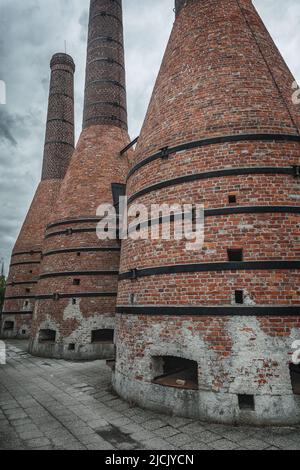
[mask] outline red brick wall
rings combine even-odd
[[[38,187],[13,250],[4,307],[4,312],[17,312],[33,310],[34,306],[34,299],[29,297],[34,295],[39,272],[41,255],[45,229],[52,215],[53,206],[58,194],[62,180],[74,149],[74,76],[75,66],[72,58],[65,54],[55,54],[51,60],[51,74],[43,161],[42,180]],[[26,323],[31,321],[30,315],[26,315]],[[22,322],[24,318],[17,318],[16,323]],[[31,289],[30,295],[25,291],[26,287]],[[20,282],[26,282],[26,285],[19,285]],[[10,297],[23,297],[19,299],[13,299]],[[24,306],[25,301],[29,302],[28,306]]]
[[[39,353],[38,332],[46,324],[51,324],[58,333],[56,348],[65,347],[71,336],[78,347],[86,347],[83,359],[89,359],[88,349],[91,342],[91,330],[97,328],[113,328],[116,302],[119,261],[118,241],[99,241],[96,234],[96,214],[98,206],[103,203],[113,204],[112,183],[124,184],[128,171],[128,159],[120,157],[120,152],[128,143],[124,56],[122,14],[122,2],[112,2],[108,0],[92,0],[90,6],[85,93],[83,120],[83,130],[62,185],[50,226],[47,228],[44,250],[46,254],[54,250],[69,250],[64,253],[50,254],[44,257],[41,269],[41,278],[37,288],[38,297],[34,318],[32,336],[32,350]],[[70,297],[54,301],[51,297],[56,293]],[[80,279],[80,285],[73,285],[73,278]],[[76,305],[71,301],[74,294],[78,295]],[[74,230],[66,234],[57,234],[68,229]],[[52,272],[60,273],[60,277],[48,275]],[[113,271],[113,274],[104,274],[100,271]],[[38,299],[46,294],[50,299]],[[74,275],[64,274],[68,271],[72,271]],[[77,256],[79,250],[81,255]]]
[[[214,271],[212,266],[210,272],[155,275],[119,282],[118,306],[122,314],[118,316],[117,343],[116,389],[132,400],[139,395],[135,380],[148,387],[151,382],[151,355],[168,354],[192,358],[200,363],[202,357],[211,380],[206,389],[228,391],[228,383],[233,384],[234,393],[256,393],[260,378],[268,372],[267,386],[276,388],[278,379],[284,386],[280,393],[292,393],[287,367],[292,341],[300,335],[299,317],[274,319],[265,309],[265,318],[235,317],[235,290],[244,290],[245,307],[299,306],[299,270],[249,270]],[[292,86],[294,79],[256,12],[250,0],[189,0],[177,3],[178,12],[134,156],[134,164],[140,163],[166,146],[171,147],[207,138],[243,134],[288,134],[299,137],[300,107],[292,104]],[[300,142],[272,140],[267,142],[258,139],[251,141],[219,143],[171,153],[167,158],[153,160],[135,170],[128,180],[127,191],[129,197],[135,196],[133,203],[144,203],[149,210],[151,204],[202,203],[206,210],[239,206],[248,208],[249,214],[222,214],[205,218],[205,240],[203,250],[185,252],[185,242],[156,240],[138,241],[127,240],[122,243],[121,274],[136,269],[183,264],[227,262],[227,248],[243,248],[244,261],[299,261],[299,241],[300,215],[283,211],[278,213],[273,208],[264,214],[251,213],[251,206],[299,206],[299,180],[291,174],[257,174],[206,178],[153,190],[136,197],[138,192],[152,185],[176,178],[214,170],[261,167],[290,168],[299,164]],[[232,307],[232,316],[181,316],[163,316],[164,307],[173,306],[203,306]],[[286,338],[280,345],[280,373],[269,360],[276,352],[273,337]],[[143,307],[162,307],[155,316],[143,315]],[[265,372],[254,373],[254,364],[268,362]],[[147,404],[149,389],[139,388],[145,393],[143,402],[141,391],[137,402]],[[126,315],[126,307],[139,307],[138,315]],[[237,195],[237,205],[229,205],[228,195]],[[249,372],[247,387],[243,375],[246,368]],[[251,361],[245,358],[248,348],[251,353]],[[242,323],[243,327],[239,336],[235,332]],[[221,354],[221,361],[213,353]],[[232,359],[237,365],[226,363]]]
[[[127,160],[120,157],[120,150],[127,145],[129,140],[126,132],[114,126],[93,126],[84,130],[74,154],[58,198],[57,206],[46,234],[44,246],[44,253],[48,253],[54,250],[77,250],[73,252],[66,252],[44,256],[40,274],[66,272],[114,271],[118,272],[119,268],[120,244],[116,241],[99,241],[96,234],[96,222],[82,221],[77,219],[96,218],[97,207],[102,203],[113,203],[111,184],[124,182],[128,171]],[[105,315],[113,317],[115,313],[116,297],[93,297],[93,293],[117,293],[117,285],[118,275],[77,275],[57,277],[42,277],[38,284],[37,295],[51,295],[55,293],[66,294],[91,294],[89,298],[79,297],[78,302],[80,313],[83,317],[92,319],[96,316],[100,318]],[[64,321],[64,314],[72,299],[55,301],[50,299],[38,300],[33,324],[32,337],[36,337],[42,324],[50,313],[52,320],[56,322],[57,328],[62,332],[62,337],[71,335],[79,328],[80,322]],[[88,229],[92,232],[84,232],[51,236],[52,233],[64,231],[70,229]],[[74,286],[72,281],[76,278],[81,280],[80,286]],[[61,225],[55,225],[71,219],[74,221]],[[90,251],[80,250],[88,247]],[[107,249],[107,251],[96,251],[100,249]]]

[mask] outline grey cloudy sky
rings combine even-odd
[[[75,88],[76,98],[76,137],[80,134],[82,114],[87,27],[89,0],[0,0],[0,80],[5,80],[7,87],[7,106],[0,105],[0,258],[4,257],[7,269],[11,250],[29,206],[40,178],[43,150],[49,80],[49,60],[54,53],[64,50],[64,41],[67,40],[67,52],[73,56],[77,67]],[[173,6],[175,0],[123,0],[126,57],[129,122],[131,138],[139,134],[154,83],[174,20]],[[253,0],[280,50],[295,76],[300,82],[300,62],[299,58],[300,38],[300,0]]]

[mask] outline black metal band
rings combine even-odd
[[[38,281],[34,280],[32,281],[27,281],[13,282],[7,283],[6,286],[10,286],[12,287],[20,285],[26,285],[37,284]]]
[[[103,79],[99,80],[95,80],[88,83],[87,84],[86,86],[88,87],[99,84],[99,83],[106,84],[110,84],[118,87],[124,89],[122,90],[126,91],[125,86],[119,82],[115,80]]]
[[[95,116],[91,118],[85,119],[85,123],[94,121],[97,122],[109,121],[114,122],[118,122],[122,124],[127,127],[127,122],[115,116],[99,115],[100,116]]]
[[[207,209],[203,212],[205,217],[210,217],[226,215],[241,214],[255,214],[278,213],[287,213],[300,214],[300,206],[246,206],[242,207],[228,207],[212,209]],[[177,214],[171,214],[170,217],[166,216],[155,219],[150,220],[143,222],[131,227],[128,231],[129,234],[137,230],[137,226],[140,230],[165,223],[173,222],[182,220],[183,214],[182,212]]]
[[[106,58],[100,58],[94,59],[88,62],[88,66],[94,63],[101,62],[106,62],[113,65],[114,64],[119,66],[124,69],[125,69],[124,65],[116,60],[109,57],[104,57]]]
[[[219,170],[212,171],[189,175],[184,176],[175,178],[155,184],[145,188],[134,194],[128,199],[128,204],[141,197],[152,192],[165,188],[172,187],[178,185],[205,179],[244,175],[250,175],[273,174],[294,175],[295,173],[294,167],[249,167],[245,168],[234,168]]]
[[[67,219],[49,224],[46,228],[46,232],[50,229],[60,226],[72,224],[92,223],[96,224],[102,220],[102,217],[90,217],[90,218],[68,219]],[[74,233],[91,233],[96,232],[96,227],[92,228],[85,228],[79,229],[69,228],[63,231],[54,232],[46,233],[45,238],[62,235],[70,235]],[[118,215],[116,215],[116,216],[118,220]]]
[[[74,125],[74,123],[69,121],[65,119],[59,118],[52,118],[47,121],[47,123],[54,122],[61,122],[65,124],[68,124],[73,127]]]
[[[147,316],[176,316],[180,317],[185,316],[267,316],[300,316],[300,306],[247,306],[243,307],[237,306],[225,307],[215,305],[217,306],[133,306],[118,306],[116,310],[117,314]]]
[[[78,253],[97,252],[120,252],[120,247],[105,247],[101,248],[97,247],[88,247],[84,248],[80,247],[79,248],[61,249],[48,251],[43,254],[44,257],[58,254],[69,253]]]
[[[123,106],[120,104],[116,102],[104,101],[100,101],[96,102],[88,103],[86,106],[88,107],[100,105],[102,106],[109,105],[113,107],[122,109],[125,113],[127,113],[127,109]]]
[[[205,146],[227,143],[254,141],[265,141],[286,142],[284,141],[300,142],[300,135],[280,134],[238,134],[234,135],[222,136],[198,140],[171,147],[165,147],[158,152],[148,157],[134,166],[130,171],[128,175],[128,178],[134,174],[139,169],[155,160],[162,158],[167,158],[169,155],[186,150],[189,150]]]
[[[112,42],[118,45],[123,49],[123,43],[111,37],[107,36],[100,36],[88,41],[88,47],[89,47],[95,42],[101,41],[108,42]]]
[[[64,68],[59,68],[52,70],[52,73],[56,73],[63,72],[64,75],[65,73],[71,75],[73,79],[74,77],[75,69],[74,67],[74,71],[69,71],[68,69]],[[63,64],[67,67],[69,66],[73,67],[72,66],[71,64]],[[75,68],[75,63],[74,66]],[[59,94],[58,92],[57,94]]]
[[[33,311],[13,311],[9,312],[2,312],[1,311],[0,316],[3,315],[32,315],[33,313]]]
[[[96,233],[96,229],[95,227],[93,228],[92,228],[72,229],[68,229],[63,231],[53,232],[50,233],[45,235],[45,239],[46,239],[57,236],[64,235],[72,235],[78,233]]]
[[[35,299],[35,295],[29,295],[25,296],[23,295],[21,296],[11,296],[5,297],[5,300],[20,300]]]
[[[89,292],[85,293],[79,293],[63,294],[57,293],[59,294],[48,295],[39,295],[35,296],[36,300],[49,300],[54,299],[54,295],[56,296],[56,299],[60,299],[79,298],[99,298],[99,297],[103,298],[107,297],[108,298],[113,297],[117,297],[117,292],[96,292],[92,293]]]
[[[61,277],[85,276],[97,276],[108,275],[115,276],[119,274],[119,271],[105,270],[98,270],[94,271],[72,271],[60,272],[56,272],[44,273],[39,276],[40,279],[52,278]]]
[[[209,209],[205,211],[205,217],[210,217],[222,215],[241,214],[255,214],[278,213],[287,213],[300,214],[300,206],[251,206],[247,207],[235,207],[227,208]]]
[[[59,221],[54,222],[47,225],[46,230],[59,226],[71,224],[91,223],[97,223],[102,219],[99,217],[88,217],[88,218],[68,219],[66,219]]]
[[[40,261],[26,261],[28,262],[24,262],[12,263],[11,262],[10,267],[25,265],[32,265],[36,264],[36,265],[40,264]]]
[[[121,157],[124,154],[138,142],[139,138],[139,136],[138,136],[123,149],[121,150],[120,155]]]
[[[42,254],[42,251],[25,251],[21,252],[16,252],[12,253],[12,257],[16,256],[25,255],[29,254],[29,255],[33,256],[35,254]]]
[[[98,16],[105,17],[110,17],[114,19],[119,22],[119,24],[123,26],[123,24],[121,20],[115,15],[106,12],[106,11],[102,11],[98,13],[97,13],[89,19],[91,20],[89,21],[93,21],[94,19],[100,17]]]
[[[204,272],[241,271],[264,270],[296,270],[300,269],[300,261],[251,261],[247,262],[225,262],[190,264],[167,266],[153,267],[155,268],[136,269],[119,275],[119,280],[132,280],[143,277],[147,277],[157,275],[189,273]]]

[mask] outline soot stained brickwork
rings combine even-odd
[[[86,79],[83,130],[60,190],[55,210],[55,216],[47,228],[44,247],[44,255],[37,290],[37,300],[34,315],[30,349],[33,354],[49,357],[62,357],[66,359],[81,360],[100,358],[111,358],[114,354],[113,342],[93,341],[95,331],[99,330],[114,329],[120,249],[119,241],[101,241],[97,238],[96,227],[99,220],[97,209],[101,203],[113,203],[112,183],[125,183],[128,170],[127,158],[120,158],[120,151],[128,144],[125,79],[122,14],[122,5],[120,1],[102,0],[91,1],[87,53]],[[56,333],[55,342],[46,344],[40,338],[40,330],[53,329]]]
[[[132,203],[157,204],[203,204],[205,208],[205,239],[203,249],[196,251],[186,251],[185,242],[172,240],[125,240],[122,244],[116,337],[117,354],[114,387],[120,395],[147,408],[215,421],[265,423],[294,423],[300,421],[300,400],[293,390],[289,368],[293,342],[300,339],[299,260],[300,247],[299,180],[292,168],[299,165],[300,140],[299,136],[300,108],[292,103],[293,78],[250,0],[178,0],[176,4],[176,19],[134,156],[134,162],[127,181],[127,193]],[[165,372],[161,365],[169,356],[198,362],[198,390],[184,388],[182,378],[176,382],[169,376],[164,386],[155,380]],[[243,261],[229,267],[228,253],[230,249],[243,250]],[[181,146],[186,147],[161,158],[149,158],[165,147]],[[192,142],[219,137],[218,142],[189,146]],[[245,409],[241,404],[246,394],[251,402],[251,408]],[[185,273],[172,269],[186,264]],[[146,276],[141,274],[146,268],[153,268]],[[262,134],[273,135],[268,140]]]
[[[49,221],[61,184],[74,149],[74,78],[75,66],[73,60],[69,55],[58,53],[53,56],[50,63],[51,73],[47,120],[43,161],[42,177],[12,253],[11,264],[9,272],[1,334],[4,337],[28,337],[35,301],[34,297],[39,274],[45,228]],[[12,332],[5,329],[5,322],[7,318],[14,322],[14,328]]]

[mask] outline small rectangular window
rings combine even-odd
[[[236,204],[237,200],[237,199],[236,195],[229,195],[229,204]]]
[[[92,331],[91,339],[92,343],[98,343],[96,342],[102,343],[106,343],[113,344],[114,340],[114,330],[112,329],[103,329],[101,330],[96,330]]]
[[[12,321],[6,321],[4,324],[4,331],[13,331],[14,329],[14,322]]]
[[[242,262],[243,260],[243,250],[241,249],[229,249],[227,250],[228,256],[228,260],[232,262]]]
[[[255,402],[254,395],[238,395],[238,399],[240,411],[241,410],[255,411]]]
[[[42,342],[55,343],[56,339],[56,331],[54,330],[46,329],[44,330],[40,330],[39,335],[39,342]]]
[[[173,356],[165,356],[159,357],[152,357],[152,368],[154,375],[153,383],[168,387],[196,390],[198,389],[198,363],[195,361]]]
[[[81,282],[80,279],[74,279],[73,282],[74,287],[75,286],[79,286]]]
[[[117,211],[118,215],[119,213],[120,205],[119,207],[121,197],[125,197],[126,193],[126,184],[112,183],[112,190],[113,200],[114,206]]]
[[[243,304],[244,302],[244,291],[240,290],[236,290],[238,291],[235,291],[235,303],[238,304]]]

